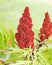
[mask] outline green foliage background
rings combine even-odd
[[[0,0],[0,50],[3,50],[3,52],[0,52],[0,59],[4,60],[6,62],[4,63],[9,63],[9,65],[23,65],[21,64],[26,65],[52,65],[52,44],[48,44],[48,48],[45,46],[41,47],[37,53],[36,49],[34,52],[35,59],[32,61],[29,60],[29,58],[31,54],[31,49],[25,49],[23,50],[19,48],[16,44],[15,38],[15,34],[18,23],[19,25],[19,20],[22,15],[23,12],[25,7],[28,6],[30,10],[30,13],[32,18],[33,26],[33,31],[35,32],[35,36],[38,40],[39,39],[38,34],[43,22],[45,12],[49,12],[49,14],[52,21],[52,6],[50,5],[44,4],[39,2],[35,2],[33,3],[32,1],[32,3],[26,0]],[[49,42],[47,43],[52,43],[52,35],[49,39],[49,40],[46,41],[46,43]],[[4,51],[7,49],[12,49],[12,51]],[[27,60],[24,60],[24,57],[27,55],[28,59],[27,57]],[[0,63],[0,65],[5,65],[2,63]],[[34,39],[36,45],[36,43],[37,43]]]

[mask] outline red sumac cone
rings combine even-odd
[[[48,12],[47,13],[46,11],[45,16],[42,27],[40,30],[40,37],[41,41],[45,41],[44,40],[49,38],[49,37],[52,33],[52,22],[50,20]]]
[[[24,48],[29,48],[31,46],[32,49],[34,49],[34,32],[32,30],[32,20],[30,16],[29,9],[30,8],[26,7],[23,14],[22,15],[22,16],[19,21],[19,24],[17,30],[18,31],[15,35],[16,41],[18,42],[18,46],[23,49]]]

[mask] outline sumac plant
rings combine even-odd
[[[30,48],[30,46],[33,50],[34,48],[34,32],[32,30],[32,26],[33,26],[31,17],[30,16],[29,9],[30,8],[26,7],[23,14],[22,15],[22,16],[19,21],[19,24],[17,29],[17,33],[15,35],[16,41],[18,42],[18,46],[23,49],[26,48]]]
[[[52,33],[52,21],[51,23],[50,18],[48,12],[46,12],[45,15],[44,22],[43,20],[42,28],[40,30],[40,37],[41,41],[45,41],[44,40],[49,38],[49,37]]]
[[[19,24],[17,28],[17,33],[15,35],[16,41],[18,42],[18,46],[23,49],[25,48],[29,48],[31,46],[32,49],[34,49],[34,40],[38,41],[40,43],[38,44],[40,45],[36,44],[41,47],[41,45],[42,47],[41,42],[47,39],[49,39],[50,35],[51,37],[52,31],[52,21],[51,23],[50,18],[48,12],[45,13],[45,17],[43,21],[42,28],[40,28],[40,32],[38,33],[39,35],[40,40],[38,40],[35,38],[34,37],[34,32],[32,31],[32,27],[33,23],[32,25],[32,20],[30,16],[29,9],[30,8],[26,7],[23,14],[22,15],[22,16],[19,21]],[[43,44],[44,44],[44,43],[43,42]],[[35,45],[35,47],[36,47],[36,46]]]

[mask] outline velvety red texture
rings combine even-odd
[[[46,11],[45,16],[42,27],[40,30],[40,37],[41,41],[45,41],[44,40],[49,38],[49,37],[52,33],[52,22],[50,20],[48,12],[47,13]]]
[[[26,7],[23,14],[22,15],[22,16],[19,21],[19,24],[17,29],[17,33],[15,35],[16,41],[18,42],[18,46],[23,49],[25,48],[29,48],[31,46],[32,49],[34,49],[34,32],[32,31],[32,27],[33,23],[32,25],[32,20],[30,16],[29,9],[30,8]]]

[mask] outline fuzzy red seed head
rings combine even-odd
[[[44,40],[49,38],[49,37],[52,33],[52,22],[50,20],[48,12],[45,13],[45,18],[43,22],[42,28],[40,30],[40,37],[41,41],[45,41]]]
[[[19,24],[17,30],[18,31],[15,35],[16,41],[18,42],[18,46],[23,49],[24,48],[29,48],[31,46],[33,50],[34,48],[34,32],[32,30],[32,20],[30,16],[29,9],[30,8],[26,7],[23,14],[22,15],[22,16],[19,21]]]

